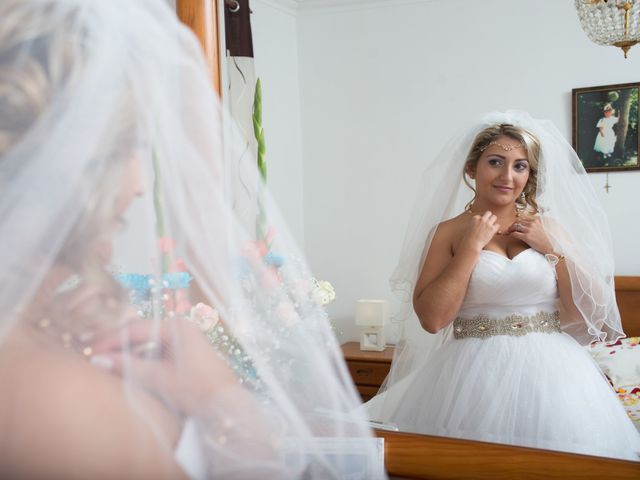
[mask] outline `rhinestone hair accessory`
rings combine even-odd
[[[523,143],[519,143],[516,145],[505,144],[495,141],[491,141],[486,145],[480,148],[481,153],[482,152],[491,146],[497,146],[504,150],[505,151],[511,151],[515,149],[521,148],[525,148],[525,145]]]

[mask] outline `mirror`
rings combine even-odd
[[[394,305],[387,281],[397,261],[423,168],[461,123],[478,118],[484,112],[514,108],[528,111],[536,118],[551,118],[567,139],[571,138],[571,88],[636,81],[640,60],[640,51],[631,50],[626,60],[615,49],[594,46],[582,32],[572,2],[539,1],[511,2],[496,0],[481,2],[454,2],[443,0],[400,0],[393,2],[374,0],[252,0],[251,5],[256,74],[263,85],[263,123],[266,135],[269,184],[316,274],[334,284],[338,298],[328,309],[341,341],[357,340],[358,332],[353,318],[356,299],[382,297]],[[624,172],[613,175],[593,174],[589,175],[608,216],[613,236],[617,276],[640,276],[640,256],[635,253],[640,224],[629,221],[629,204],[640,176],[640,172]],[[392,343],[397,332],[389,325],[385,334]]]

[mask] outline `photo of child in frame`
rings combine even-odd
[[[638,158],[638,96],[640,84],[624,84],[573,89],[573,145],[586,170],[590,172],[640,169]]]

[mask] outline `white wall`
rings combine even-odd
[[[262,78],[269,183],[295,235],[304,246],[315,274],[334,283],[338,298],[328,309],[344,340],[357,338],[352,316],[356,298],[391,298],[387,282],[398,255],[419,176],[426,161],[436,152],[460,120],[475,118],[486,111],[513,108],[526,109],[534,116],[551,118],[570,139],[572,88],[639,81],[640,47],[634,47],[626,61],[619,50],[593,45],[581,30],[571,0],[457,0],[323,0],[251,0],[257,75]],[[634,211],[640,199],[640,171],[609,174],[610,193],[604,191],[605,174],[590,175],[609,216],[614,235],[617,275],[640,275],[640,256],[635,253],[640,230]]]
[[[300,99],[298,71],[297,29],[295,11],[287,8],[280,7],[278,3],[261,0],[252,0],[250,3],[253,13],[251,18],[254,49],[256,76],[261,79],[263,94],[263,126],[265,131],[266,159],[268,170],[268,184],[285,217],[294,236],[302,246],[304,242],[303,209],[303,167],[301,145],[302,140],[300,110]]]
[[[387,281],[397,259],[419,175],[428,159],[439,150],[461,119],[472,119],[487,111],[514,108],[528,110],[533,116],[552,119],[568,139],[571,134],[571,88],[640,81],[640,46],[631,50],[627,61],[619,50],[593,45],[581,31],[572,1],[546,0],[430,0],[389,2],[372,1],[370,9],[355,0],[356,8],[322,8],[321,2],[311,2],[314,8],[305,10],[303,1],[297,17],[304,165],[304,232],[306,253],[318,277],[330,280],[337,290],[337,301],[328,308],[344,339],[356,339],[352,316],[355,299],[373,297],[391,299]],[[640,228],[636,211],[640,201],[640,171],[610,174],[611,193],[604,193],[604,173],[590,176],[608,212],[614,234],[617,274],[640,275],[640,257],[637,253]],[[268,37],[280,38],[281,33],[275,23],[269,27]],[[263,37],[256,35],[255,42],[258,47]],[[332,1],[326,5],[350,3]]]

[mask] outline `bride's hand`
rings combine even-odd
[[[508,235],[514,238],[521,240],[537,251],[544,254],[551,253],[553,249],[552,245],[545,231],[539,216],[532,217],[523,219],[519,219],[510,226],[506,233]]]
[[[70,330],[86,339],[92,338],[96,329],[105,324],[119,324],[137,316],[132,308],[123,308],[122,304],[104,289],[90,283],[80,282],[63,289],[56,282],[54,286],[58,289],[49,300],[46,306],[46,316],[54,324],[61,328]]]
[[[219,357],[200,329],[193,323],[183,320],[163,321],[159,323],[148,320],[137,320],[98,340],[93,345],[93,363],[138,384],[184,414],[191,415],[205,414],[207,407],[215,396],[226,389],[239,387],[238,381],[223,359]]]
[[[497,222],[497,217],[490,210],[481,215],[474,215],[469,223],[467,230],[462,241],[464,247],[474,250],[480,251],[490,242],[493,237],[499,230],[500,226]]]

